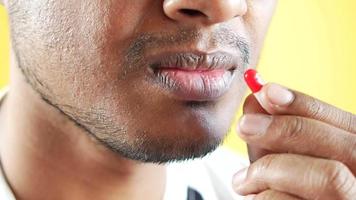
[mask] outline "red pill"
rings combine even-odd
[[[253,93],[256,93],[260,91],[265,83],[264,82],[257,72],[257,71],[253,69],[249,69],[245,72],[244,77],[245,81]]]

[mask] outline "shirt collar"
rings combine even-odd
[[[0,199],[9,200],[16,200],[16,199],[7,181],[2,169],[1,162],[0,164]]]
[[[16,199],[13,193],[10,188],[5,176],[1,163],[0,161],[0,199],[12,200],[16,200]],[[9,89],[7,88],[9,87],[5,87],[5,88],[0,90],[0,107],[7,94]]]

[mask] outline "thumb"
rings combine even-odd
[[[249,94],[244,102],[243,107],[243,114],[259,114],[257,113],[264,114],[269,114],[260,104],[257,100],[255,96],[252,94]]]
[[[266,110],[264,110],[257,100],[253,94],[250,94],[246,99],[243,105],[243,113],[246,114],[251,114],[255,113],[268,114]],[[247,145],[249,158],[251,163],[266,155],[273,153],[273,152],[257,147],[251,145]]]

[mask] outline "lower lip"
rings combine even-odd
[[[173,95],[179,99],[189,101],[210,101],[215,100],[223,96],[229,89],[233,79],[234,75],[233,71],[226,70],[222,69],[210,70],[197,70],[191,71],[172,68],[161,68],[155,72],[156,79],[160,84],[162,86],[170,91]]]

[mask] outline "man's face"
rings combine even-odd
[[[8,0],[6,4],[10,16],[13,46],[19,65],[33,88],[48,102],[57,108],[110,149],[131,159],[154,162],[163,162],[202,156],[216,148],[221,142],[227,132],[245,90],[242,74],[245,69],[256,65],[266,30],[277,0],[103,0],[69,0],[65,1],[45,0],[30,1],[26,0]]]

